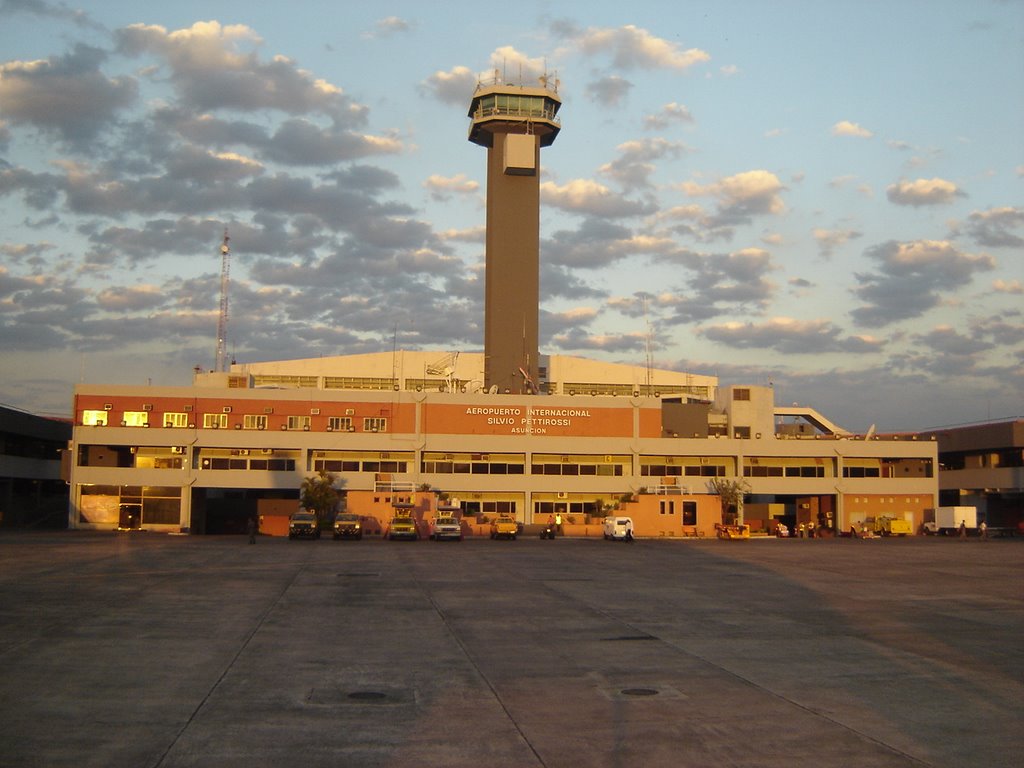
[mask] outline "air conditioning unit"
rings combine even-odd
[[[104,410],[108,411],[112,410],[112,406],[113,407],[111,403],[105,403],[103,407],[105,409]]]
[[[264,414],[273,414],[274,410],[273,407],[265,407],[264,410]]]
[[[559,499],[567,499],[569,494],[566,492],[557,492],[556,497]]]
[[[345,411],[345,415],[347,416],[351,416],[355,414],[355,409],[351,408],[347,408]]]
[[[193,410],[193,405],[189,404],[185,404],[187,405],[184,405],[182,410],[185,412],[192,412]]]
[[[310,410],[310,414],[313,415],[320,415],[320,408],[311,408]]]
[[[273,453],[273,449],[261,449],[261,454],[264,455],[272,455]]]
[[[225,406],[221,409],[223,413],[228,414],[232,412],[232,407],[230,406]]]
[[[185,450],[184,446],[171,446],[171,453],[181,455],[179,454],[184,454]]]
[[[151,404],[143,404],[143,407],[142,405],[144,411],[152,411],[153,409],[153,405]]]

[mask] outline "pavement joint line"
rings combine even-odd
[[[259,616],[252,629],[246,636],[217,679],[193,710],[185,722],[153,765],[153,768],[159,768],[187,730],[225,679],[253,638],[263,625],[268,617],[295,583],[298,578],[309,566],[309,560],[307,555],[307,559],[300,564],[284,587]]]
[[[649,633],[632,623],[615,616],[594,604],[578,598],[580,605],[584,605],[597,614],[611,621],[619,623],[635,632],[649,635],[679,653],[692,657],[756,690],[799,709],[813,716],[827,721],[848,732],[856,735],[860,738],[875,744],[916,764],[923,766],[933,766],[933,764],[908,753],[888,743],[863,732],[820,711],[803,704],[758,683],[733,670],[723,666],[699,654],[684,648],[655,634]],[[544,588],[557,593],[553,587],[544,584]]]
[[[425,586],[421,579],[415,578],[413,580],[417,587],[428,601],[441,620],[448,632],[476,673],[485,684],[515,730],[537,760],[539,766],[546,768],[547,764],[534,746],[512,714],[491,681],[477,663],[449,620],[443,609],[438,605],[433,595]],[[401,560],[407,560],[403,552]]]

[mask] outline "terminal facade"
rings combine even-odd
[[[475,375],[483,363],[481,353],[463,355],[454,366],[435,366],[437,353],[403,352],[238,365],[223,373],[198,373],[191,387],[77,385],[74,396],[69,527],[95,529],[137,528],[214,533],[243,529],[246,517],[274,509],[295,510],[302,481],[322,470],[335,474],[351,511],[385,522],[395,501],[412,501],[420,517],[430,518],[439,505],[458,507],[465,519],[507,513],[526,526],[559,513],[575,524],[594,523],[613,511],[634,516],[637,536],[711,535],[724,514],[712,484],[718,478],[744,483],[746,523],[771,531],[773,523],[821,525],[838,532],[881,514],[906,519],[919,528],[924,510],[938,504],[936,441],[850,435],[810,407],[775,407],[772,387],[718,385],[716,378],[559,356],[541,357],[542,384],[554,394],[516,395],[490,392]]]

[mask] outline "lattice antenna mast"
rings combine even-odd
[[[226,339],[228,315],[228,295],[230,260],[229,238],[227,228],[225,228],[221,248],[222,259],[220,289],[220,301],[218,321],[216,354],[214,371],[221,372],[226,370]]]

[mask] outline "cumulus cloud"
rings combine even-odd
[[[653,35],[647,30],[631,25],[616,28],[590,28],[575,35],[575,43],[584,54],[592,56],[601,55],[610,55],[614,67],[621,70],[640,69],[658,69],[685,70],[695,65],[710,60],[710,55],[705,51],[695,48],[683,50],[679,45]]]
[[[218,21],[195,22],[190,28],[171,31],[159,25],[134,24],[115,32],[119,52],[130,56],[155,55],[162,61],[181,102],[192,109],[211,111],[230,109],[246,111],[274,109],[293,115],[318,113],[330,116],[339,126],[356,127],[365,123],[366,109],[353,102],[336,86],[298,67],[289,58],[278,55],[266,61],[260,59],[254,48],[263,41],[252,29],[244,25],[221,25]]]
[[[683,144],[660,138],[653,138],[626,142],[616,147],[620,157],[599,167],[599,173],[615,180],[627,190],[650,187],[649,177],[663,161],[678,157],[687,150]]]
[[[994,291],[998,293],[1004,293],[1014,295],[1024,295],[1024,283],[1020,280],[1015,279],[1009,280],[998,279],[993,281],[992,286]]]
[[[762,311],[769,303],[776,293],[776,285],[768,276],[777,269],[769,252],[758,248],[748,248],[729,253],[701,254],[677,248],[663,250],[652,257],[657,261],[678,265],[685,272],[681,273],[683,286],[659,295],[658,304],[669,312],[667,322],[674,325],[704,321],[730,311]]]
[[[921,206],[947,204],[953,201],[956,197],[965,195],[955,183],[938,178],[931,179],[918,179],[914,181],[901,181],[887,187],[887,196],[890,201],[898,205]]]
[[[856,123],[848,121],[840,121],[833,125],[831,131],[833,136],[838,136],[862,138],[869,138],[873,136],[873,132],[863,127]]]
[[[833,230],[822,228],[815,228],[812,233],[815,240],[818,244],[820,255],[824,258],[829,258],[834,254],[835,250],[841,247],[851,240],[861,237],[862,233],[852,230],[847,229]]]
[[[799,320],[787,317],[776,317],[759,324],[750,322],[731,322],[700,328],[697,333],[711,341],[736,348],[751,349],[772,349],[785,354],[820,354],[828,352],[861,353],[877,351],[885,344],[871,336],[858,336],[844,337],[840,328],[827,319]]]
[[[437,71],[420,84],[421,92],[429,94],[443,103],[465,107],[468,106],[480,77],[466,66],[457,66],[448,71]]]
[[[1005,248],[1024,248],[1024,238],[1012,230],[1024,230],[1024,209],[1012,207],[1000,207],[982,211],[975,211],[970,214],[964,227],[964,233],[981,246]]]
[[[634,86],[631,82],[617,75],[609,75],[598,79],[588,84],[585,91],[586,96],[590,101],[609,106],[619,106],[626,100],[630,91]]]
[[[688,108],[684,105],[672,102],[663,106],[661,110],[657,113],[652,115],[647,115],[644,120],[645,128],[653,130],[666,130],[671,124],[682,123],[684,124],[693,122],[693,118]]]
[[[470,179],[464,174],[458,174],[452,177],[446,177],[432,173],[422,185],[428,190],[432,198],[436,200],[449,200],[454,193],[462,195],[476,193],[479,188],[479,183]]]
[[[80,144],[93,139],[123,111],[137,101],[138,83],[130,77],[107,77],[100,69],[108,55],[99,49],[79,44],[66,56],[34,61],[10,61],[0,65],[0,117],[12,124],[30,124],[55,133],[70,144]]]
[[[388,16],[388,17],[378,20],[371,31],[364,32],[361,36],[365,39],[374,39],[390,37],[396,34],[412,31],[413,26],[411,23],[397,16]]]
[[[643,203],[629,200],[615,193],[606,186],[589,179],[577,179],[560,186],[553,182],[543,182],[540,186],[543,204],[569,212],[592,216],[599,216],[607,218],[624,218],[645,213],[647,209]]]
[[[853,293],[867,303],[850,313],[859,325],[871,327],[885,326],[894,322],[920,316],[940,303],[943,293],[952,292],[968,284],[976,273],[990,271],[995,268],[995,260],[989,255],[964,253],[951,243],[944,241],[919,240],[908,242],[891,241],[868,249],[864,255],[878,264],[878,272],[855,274],[858,284]]]
[[[679,186],[688,196],[708,196],[716,198],[718,202],[718,210],[709,222],[712,228],[718,229],[749,222],[754,216],[765,215],[780,215],[786,210],[781,195],[784,187],[776,175],[766,170],[752,170],[724,178],[719,181],[704,185],[689,181]]]

